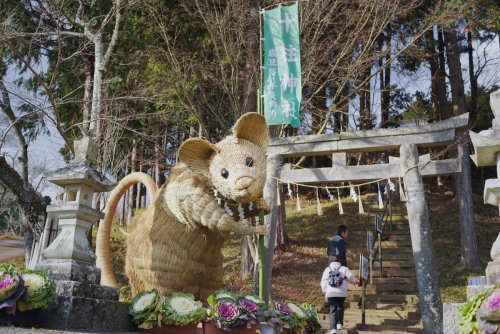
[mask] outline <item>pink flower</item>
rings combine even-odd
[[[254,313],[258,311],[258,305],[253,302],[247,299],[242,299],[240,302],[241,306],[246,310],[249,312]]]
[[[235,305],[231,303],[223,303],[217,307],[217,312],[220,318],[224,321],[230,321],[234,319],[238,316],[238,311]]]
[[[493,311],[498,310],[500,309],[500,294],[494,294],[488,299],[487,304],[486,306],[489,311]]]
[[[0,290],[4,289],[10,286],[15,283],[13,279],[9,276],[7,276],[7,277],[0,281]]]
[[[279,311],[286,314],[291,314],[292,312],[291,310],[287,305],[279,303],[278,306],[278,311]]]

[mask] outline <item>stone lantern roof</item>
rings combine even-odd
[[[82,184],[91,188],[96,192],[104,192],[109,191],[115,187],[116,183],[109,180],[93,167],[97,150],[95,145],[88,136],[74,142],[75,150],[75,157],[69,164],[51,173],[47,176],[47,180],[63,188],[66,186],[74,184]]]

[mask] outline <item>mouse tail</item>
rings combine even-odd
[[[152,202],[155,200],[158,194],[158,187],[152,178],[147,174],[140,172],[134,172],[123,178],[113,190],[106,204],[104,211],[105,215],[104,219],[100,220],[99,226],[96,239],[96,266],[101,269],[101,285],[116,287],[119,286],[112,268],[112,258],[110,248],[112,222],[119,202],[126,191],[132,186],[139,182],[145,185]]]

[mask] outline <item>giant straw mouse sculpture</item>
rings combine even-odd
[[[144,183],[152,197],[151,204],[144,213],[135,219],[127,239],[126,271],[133,294],[155,288],[163,295],[178,291],[193,293],[197,298],[204,299],[221,286],[223,273],[223,257],[221,251],[224,242],[232,231],[241,235],[266,234],[266,226],[252,226],[247,218],[258,215],[259,208],[268,213],[269,209],[262,197],[266,171],[266,151],[269,139],[268,129],[263,116],[256,113],[245,113],[234,125],[233,134],[216,144],[212,144],[202,139],[189,139],[181,145],[178,152],[179,162],[172,170],[166,183],[158,190],[150,177],[142,173],[133,173],[124,178],[113,191],[106,205],[105,216],[99,227],[96,247],[97,265],[102,271],[101,285],[118,286],[111,267],[110,240],[111,223],[119,200],[128,188],[138,182]]]

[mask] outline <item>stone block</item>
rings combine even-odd
[[[54,281],[56,285],[56,294],[60,296],[72,297],[70,296],[89,298],[99,299],[119,301],[119,289],[111,287],[91,284],[87,284],[75,281],[56,280],[58,281]]]
[[[492,287],[492,285],[470,285],[468,286],[467,287],[467,299],[469,300],[473,298],[479,294],[479,293],[483,292],[488,289]]]
[[[0,319],[0,323],[4,325],[23,327],[31,327],[69,331],[94,332],[129,332],[137,330],[137,327],[132,323],[128,314],[129,304],[116,301],[102,300],[87,298],[58,296],[57,300],[49,305],[48,309],[41,309],[24,312],[17,312],[15,316],[9,316],[3,315]]]
[[[450,334],[460,334],[459,327],[459,321],[458,308],[464,304],[462,303],[443,303],[443,333]]]
[[[500,262],[492,261],[493,262],[489,262],[486,268],[485,275],[486,273],[486,284],[490,285],[499,284],[500,282]]]
[[[41,269],[47,271],[49,275],[53,280],[72,281],[76,281],[84,283],[97,285],[100,284],[101,272],[97,267],[79,261],[71,260],[46,259],[36,265],[36,269]]]

